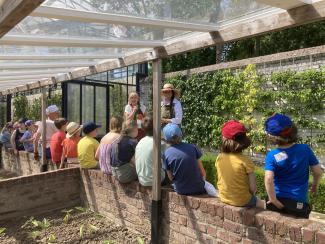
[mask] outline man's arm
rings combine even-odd
[[[276,196],[274,188],[274,172],[269,170],[266,170],[265,173],[265,185],[266,189],[269,199],[268,203],[272,203],[274,205],[279,209],[281,209],[284,207],[282,203],[276,198]]]

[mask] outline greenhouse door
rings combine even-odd
[[[99,130],[99,137],[105,135],[109,128],[108,124],[109,118],[109,108],[108,103],[109,99],[109,85],[100,83],[73,80],[66,83],[64,83],[62,91],[63,91],[63,114],[70,122],[72,121],[77,122],[81,124],[90,121],[94,122],[103,126]]]

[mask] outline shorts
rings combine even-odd
[[[255,207],[257,202],[257,197],[254,195],[253,194],[249,202],[245,205],[243,206],[246,207]]]

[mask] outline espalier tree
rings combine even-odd
[[[274,112],[279,112],[291,115],[302,135],[301,141],[309,144],[315,149],[317,153],[323,153],[324,148],[321,144],[325,142],[324,103],[325,91],[324,87],[325,73],[325,68],[319,71],[315,70],[300,72],[287,71],[273,74],[269,79],[257,74],[254,65],[250,65],[242,71],[232,72],[229,70],[222,70],[211,73],[195,74],[188,77],[177,77],[168,79],[164,82],[173,84],[182,91],[181,101],[183,106],[184,114],[182,125],[185,139],[189,142],[194,143],[202,147],[219,148],[221,143],[221,128],[224,122],[230,119],[236,119],[242,121],[249,128],[249,135],[253,142],[251,149],[256,152],[265,152],[267,144],[264,131],[264,120]]]

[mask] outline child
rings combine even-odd
[[[163,130],[164,136],[166,140],[171,146],[165,150],[164,155],[164,167],[167,171],[167,175],[172,182],[175,190],[178,194],[187,195],[194,195],[203,194],[207,193],[212,196],[216,196],[217,194],[216,190],[209,182],[205,181],[206,174],[200,159],[202,155],[201,151],[194,145],[182,142],[182,133],[180,129],[177,124],[170,123],[165,126]]]
[[[20,138],[20,142],[22,142],[26,152],[34,153],[34,149],[33,142],[34,138],[33,136],[36,130],[35,131],[35,126],[33,121],[31,120],[27,120],[25,123],[25,125],[27,129],[24,133],[21,139]]]
[[[145,136],[144,130],[142,128],[142,121],[143,119],[146,115],[146,108],[144,105],[140,104],[140,100],[139,95],[135,92],[131,92],[129,95],[128,99],[128,103],[125,107],[124,116],[125,121],[128,120],[132,120],[136,122],[138,126],[138,134],[136,139],[139,141]]]
[[[116,142],[112,143],[111,159],[110,161],[112,173],[121,183],[127,183],[138,179],[135,167],[135,160],[134,158],[137,141],[136,138],[138,133],[138,129],[137,124],[133,121],[125,121],[122,126],[121,136]]]
[[[77,164],[79,163],[78,158],[77,146],[81,138],[80,135],[80,131],[82,127],[78,123],[74,122],[71,122],[67,125],[66,132],[67,130],[66,139],[63,140],[62,145],[63,150],[62,151],[61,163],[60,168],[64,168],[67,166],[66,163],[66,159],[68,164]]]
[[[266,155],[265,164],[265,184],[268,196],[267,209],[274,211],[282,212],[294,215],[298,217],[308,218],[311,210],[308,200],[308,189],[309,169],[311,169],[313,176],[313,180],[311,192],[316,193],[318,189],[322,176],[322,170],[318,160],[308,145],[304,144],[296,144],[297,138],[297,128],[288,116],[280,114],[275,114],[266,120],[265,126],[265,130],[270,141],[278,147],[271,151]]]
[[[14,128],[13,127],[13,123],[11,122],[6,123],[6,124],[1,131],[0,136],[0,142],[5,148],[6,149],[12,148],[11,141],[10,143],[11,135],[11,134]]]
[[[59,168],[61,163],[62,151],[62,143],[63,141],[66,137],[65,133],[67,125],[67,120],[64,118],[59,118],[54,120],[54,124],[58,131],[53,134],[51,138],[50,145],[51,157],[53,164],[55,164],[57,168],[58,170]]]
[[[85,135],[79,142],[77,148],[78,153],[78,157],[80,164],[80,168],[90,169],[95,168],[99,168],[98,162],[98,158],[95,157],[95,155],[99,145],[99,143],[95,138],[97,135],[97,129],[101,127],[101,125],[98,125],[92,122],[86,122],[83,126],[82,130]]]
[[[216,167],[218,174],[217,185],[218,187],[220,200],[225,203],[230,205],[244,207],[254,207],[265,208],[265,201],[260,200],[255,196],[256,190],[256,181],[254,173],[254,164],[250,158],[242,154],[242,151],[250,146],[251,142],[247,136],[245,126],[241,123],[235,120],[230,120],[223,125],[222,132],[222,146],[221,151],[216,160]]]

